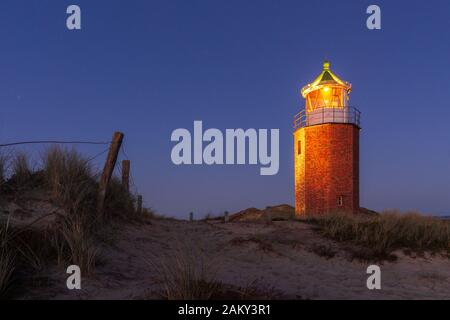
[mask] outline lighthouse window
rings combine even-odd
[[[298,150],[298,155],[302,154],[301,153],[301,139],[300,141],[299,139],[298,144],[297,150],[298,148],[297,152]]]
[[[339,196],[337,201],[337,205],[339,206],[343,206],[343,196]]]

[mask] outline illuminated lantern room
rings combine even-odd
[[[330,70],[330,61],[325,61],[323,65],[323,70],[319,76],[311,83],[301,89],[301,93],[305,101],[305,108],[294,117],[294,125],[295,129],[306,126],[310,126],[328,123],[351,123],[359,127],[360,123],[360,114],[359,110],[353,107],[349,106],[349,96],[353,86],[348,82],[342,80]]]
[[[311,112],[317,109],[324,108],[344,108],[348,106],[349,95],[352,88],[351,84],[342,80],[330,70],[330,61],[325,61],[323,65],[323,71],[313,82],[302,88],[301,93],[306,102],[305,108],[307,112]]]

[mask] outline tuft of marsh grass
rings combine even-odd
[[[52,244],[57,256],[57,260],[59,264],[67,263],[70,264],[78,265],[84,273],[89,274],[94,270],[95,266],[98,249],[95,244],[95,237],[93,233],[91,227],[82,215],[70,215],[65,217],[58,229],[53,235]]]
[[[161,259],[158,265],[153,265],[162,277],[161,284],[164,292],[163,297],[169,300],[206,300],[210,299],[220,291],[222,284],[216,278],[217,272],[217,268],[212,261],[194,251],[193,248],[185,246],[185,248],[176,250],[174,254],[169,258],[165,259]]]
[[[89,163],[89,160],[85,158],[74,149],[65,149],[57,145],[46,150],[43,156],[43,170],[45,179],[47,186],[52,192],[52,196],[56,200],[71,213],[83,212],[88,211],[95,212],[98,186],[97,180],[98,175],[94,173]],[[132,218],[133,204],[135,200],[132,194],[125,188],[117,177],[112,177],[108,186],[105,201],[105,211],[109,217]]]
[[[87,207],[94,207],[96,184],[94,175],[87,159],[82,156],[74,149],[68,150],[56,145],[49,148],[44,152],[43,159],[43,169],[45,181],[52,193],[52,197],[62,205],[66,207],[70,207],[70,211],[76,211],[80,206]]]
[[[30,165],[28,158],[26,154],[22,152],[18,152],[12,159],[11,163],[12,171],[12,175],[11,179],[13,188],[15,192],[20,193],[29,187],[31,183],[32,179],[32,174],[33,172]]]
[[[267,287],[260,284],[255,280],[242,287],[225,284],[218,280],[219,260],[211,259],[201,253],[201,249],[194,247],[193,244],[185,244],[178,247],[170,257],[160,258],[155,258],[156,263],[150,263],[161,276],[160,282],[163,292],[162,296],[166,299],[171,300],[247,300],[251,299],[264,300],[269,300],[278,298],[282,295],[272,287]]]
[[[8,164],[9,162],[9,157],[4,154],[0,153],[0,189],[3,189],[3,186],[6,181]]]
[[[8,221],[2,221],[0,224],[0,298],[5,297],[10,287],[12,279],[16,266],[16,258],[14,253],[10,247],[9,238],[9,226]]]
[[[450,223],[433,217],[428,217],[415,213],[400,214],[397,212],[388,211],[375,216],[340,214],[339,213],[312,217],[310,221],[317,224],[320,228],[322,233],[326,236],[339,241],[350,241],[371,249],[375,255],[384,256],[389,255],[394,251],[398,249],[409,249],[417,251],[450,251]]]
[[[15,268],[15,257],[12,251],[8,249],[4,248],[0,248],[0,298],[5,297],[8,292],[12,279]]]
[[[30,178],[32,171],[26,154],[22,152],[18,152],[15,156],[12,163],[13,175],[18,179],[20,178],[24,180]]]
[[[134,205],[135,199],[131,193],[126,190],[122,183],[120,179],[116,177],[112,177],[108,186],[108,189],[105,200],[105,210],[108,216],[123,219],[130,220],[134,220],[138,218],[134,209]]]

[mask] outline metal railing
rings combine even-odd
[[[303,127],[321,124],[330,123],[344,123],[353,124],[360,128],[360,124],[361,112],[357,108],[353,107],[337,107],[329,108],[325,107],[323,108],[319,108],[309,112],[303,110],[294,116],[294,130],[296,130]]]

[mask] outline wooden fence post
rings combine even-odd
[[[230,212],[226,211],[224,213],[224,222],[227,223],[229,222],[229,213]]]
[[[104,213],[104,203],[105,201],[107,188],[113,172],[117,159],[120,148],[123,140],[124,134],[120,132],[115,132],[113,136],[112,141],[110,145],[109,151],[102,174],[99,184],[98,196],[97,203],[97,210],[101,217]]]
[[[122,163],[122,184],[128,193],[129,191],[129,186],[130,168],[130,160],[123,160]]]
[[[137,215],[142,215],[142,211],[143,207],[142,208],[143,199],[142,195],[138,195],[137,198]]]

